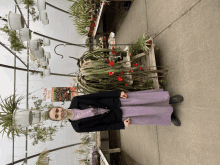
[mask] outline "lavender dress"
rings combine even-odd
[[[139,125],[162,125],[166,126],[171,125],[171,115],[173,111],[173,107],[169,104],[170,96],[168,92],[167,91],[163,91],[163,89],[155,89],[151,90],[147,90],[131,92],[126,93],[127,95],[127,99],[121,98],[120,99],[121,103],[122,117],[122,121],[127,120],[125,119],[130,118],[130,124]],[[72,120],[76,120],[96,115],[105,113],[109,111],[108,109],[96,108],[92,108],[92,107],[83,111],[75,109],[71,109],[75,114]]]
[[[126,93],[127,95],[127,99],[121,98],[120,97],[121,102],[122,116],[122,121],[127,120],[125,119],[130,118],[130,124],[139,125],[162,125],[167,126],[171,125],[171,115],[173,112],[173,107],[169,104],[170,96],[168,92],[169,91],[163,91],[163,89],[155,89],[151,90],[146,90],[131,92]]]

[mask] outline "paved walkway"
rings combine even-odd
[[[160,54],[156,54],[160,65],[165,65],[170,67],[166,80],[165,90],[169,91],[170,95],[180,94],[184,96],[184,103],[173,105],[175,113],[180,119],[182,123],[182,127],[170,126],[143,126],[131,125],[124,130],[120,131],[122,152],[134,160],[136,164],[145,165],[220,165],[220,107],[220,85],[218,85],[220,81],[219,75],[220,71],[220,0],[169,0],[165,1],[159,0],[134,0],[130,9],[124,21],[116,35],[116,43],[130,43],[137,40],[144,32],[148,32],[154,39],[155,44],[160,48]],[[127,164],[135,164],[130,162],[128,159]]]

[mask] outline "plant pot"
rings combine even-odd
[[[42,10],[40,13],[40,19],[41,21],[48,20],[48,16],[46,10]]]
[[[21,15],[19,14],[14,13],[10,11],[8,15],[8,19],[9,27],[13,30],[19,30],[23,28],[24,28],[24,21]]]
[[[45,51],[44,56],[46,56],[46,58],[51,59],[51,55],[50,52],[46,52]]]
[[[45,56],[41,58],[39,60],[40,64],[41,63],[46,61],[46,56]]]
[[[41,112],[38,110],[31,110],[32,114],[32,124],[38,124],[40,122],[41,118]]]
[[[48,25],[49,23],[49,19],[48,20],[44,20],[41,22],[45,25]]]
[[[41,47],[40,46],[38,51],[34,51],[31,53],[33,53],[35,58],[38,59],[40,59],[44,57],[44,49]]]
[[[43,38],[43,45],[45,46],[49,46],[50,44],[50,39],[46,38]]]
[[[43,73],[44,78],[46,76],[50,76],[50,72],[51,74],[50,69],[51,68],[46,68],[48,69],[44,69],[43,72]]]
[[[35,40],[30,40],[29,43],[30,44],[30,48],[31,52],[34,52],[39,50],[40,46],[40,44]]]
[[[19,30],[19,36],[22,41],[30,41],[31,39],[31,33],[30,29],[25,27],[25,28]]]
[[[37,7],[39,11],[39,12],[43,10],[46,10],[46,5],[45,0],[37,0]]]
[[[49,64],[49,59],[46,58],[46,60],[42,62],[41,61],[41,66],[48,66]]]
[[[16,109],[13,114],[13,121],[16,128],[22,128],[30,126],[32,123],[32,112],[30,110],[26,109]]]

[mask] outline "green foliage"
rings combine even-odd
[[[38,158],[38,162],[37,160],[36,165],[42,165],[42,160],[46,157],[48,156],[48,152],[49,151],[45,150],[42,152],[41,153]]]
[[[81,91],[85,94],[95,93],[105,91],[110,91],[118,89],[127,92],[131,91],[148,90],[154,87],[152,78],[165,77],[168,71],[166,66],[157,66],[157,71],[154,69],[156,66],[150,66],[140,65],[131,69],[130,67],[126,67],[122,65],[128,61],[122,61],[115,63],[112,67],[110,64],[105,58],[109,59],[110,55],[109,55],[112,51],[112,49],[97,49],[92,51],[87,51],[83,54],[81,58],[83,62],[79,69],[81,73],[77,75],[76,79],[74,79],[75,83],[78,84],[77,89]],[[158,76],[152,77],[152,73],[158,73]],[[119,53],[121,50],[116,49],[113,51]],[[115,74],[109,75],[108,73],[111,72]],[[120,82],[118,78],[123,78]],[[130,83],[131,79],[133,82],[133,84]],[[163,75],[161,77],[159,73]],[[135,62],[131,60],[132,63]]]
[[[149,49],[146,47],[146,41],[148,38],[148,36],[144,37],[145,36],[141,36],[136,42],[132,42],[132,43],[129,47],[129,52],[130,52],[132,56],[134,56],[140,53],[140,51],[144,51]]]
[[[0,134],[1,132],[3,137],[4,133],[7,133],[7,137],[10,139],[15,135],[19,136],[20,130],[15,128],[14,124],[13,123],[13,113],[17,107],[20,103],[23,98],[24,97],[18,97],[17,99],[17,96],[11,95],[3,100],[0,95],[1,102],[0,105],[2,111],[4,111],[0,113],[0,126],[2,127],[2,131],[1,129]]]
[[[2,28],[0,28],[0,30],[8,34],[9,36],[8,42],[9,41],[11,45],[10,47],[11,49],[20,53],[22,53],[19,51],[23,51],[22,50],[27,48],[24,46],[22,41],[17,37],[16,32],[17,31],[12,31],[14,30],[9,29],[8,25],[6,25]]]
[[[39,15],[40,14],[36,15],[36,11],[34,7],[36,5],[34,1],[35,0],[22,0],[21,2],[26,5],[25,7],[26,9],[30,8],[29,13],[30,13],[32,17],[34,22],[37,20],[39,20]]]
[[[90,47],[90,38],[88,37],[85,42],[86,47]]]
[[[86,36],[88,34],[88,30],[86,30],[86,26],[87,28],[90,24],[91,19],[88,19],[89,16],[90,18],[89,11],[91,10],[93,11],[92,13],[94,14],[94,10],[93,10],[94,6],[95,5],[90,2],[85,0],[79,0],[75,1],[72,1],[73,3],[69,8],[70,17],[73,17],[74,25],[76,26],[76,30],[80,36]]]

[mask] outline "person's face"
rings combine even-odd
[[[50,118],[56,120],[60,121],[61,120],[66,119],[67,115],[67,111],[61,108],[53,108],[50,112]]]

